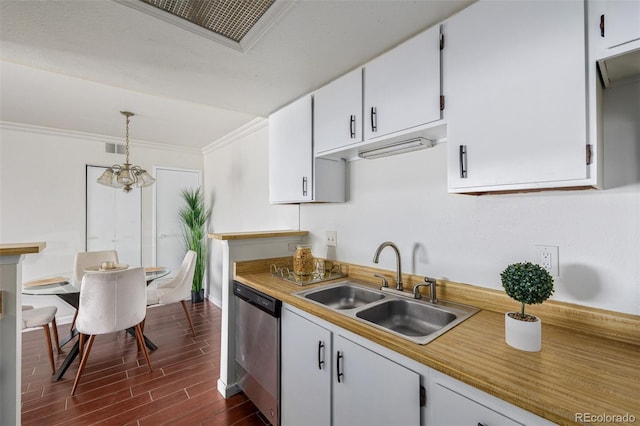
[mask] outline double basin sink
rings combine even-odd
[[[364,286],[353,281],[348,280],[334,284],[297,292],[294,295],[324,306],[336,312],[373,326],[418,344],[425,344],[452,328],[476,313],[478,309],[470,306],[441,301],[436,304],[420,299],[411,299],[411,292],[404,296],[396,295]]]

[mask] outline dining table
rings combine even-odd
[[[35,295],[55,295],[77,310],[79,308],[80,290],[80,283],[75,283],[63,276],[57,276],[31,281],[23,284],[22,289],[22,294]],[[52,377],[52,381],[56,381],[60,380],[79,353],[79,339],[77,339],[60,366],[56,371]],[[171,273],[171,269],[163,267],[152,266],[150,267],[145,267],[145,279],[148,284]],[[85,273],[100,273],[127,269],[129,265],[118,265],[118,267],[108,269],[104,269],[98,265],[85,269]],[[74,327],[60,342],[61,347],[65,345],[79,334]],[[148,349],[153,351],[158,348],[147,336],[143,334],[144,341]],[[125,330],[135,338],[135,330],[132,328]],[[68,275],[73,276],[70,272]]]

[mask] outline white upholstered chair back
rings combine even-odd
[[[195,269],[196,259],[196,252],[189,250],[186,254],[176,275],[168,278],[162,278],[152,281],[147,288],[147,305],[164,305],[172,303],[180,302],[182,306],[190,326],[193,336],[196,335],[195,330],[190,313],[185,301],[190,296]]]
[[[104,334],[122,330],[132,327],[142,322],[146,315],[146,284],[144,268],[139,267],[125,270],[110,272],[90,273],[85,275],[82,282],[76,328],[82,334],[91,335]]]
[[[143,338],[141,325],[146,315],[146,284],[144,268],[139,267],[120,271],[89,273],[83,277],[81,286],[78,313],[75,326],[80,335],[79,340],[79,352],[82,357],[70,395],[74,395],[88,359],[96,335],[111,333],[134,327],[138,346],[143,352],[150,372],[152,371],[150,359]],[[88,334],[89,338],[85,349],[85,338]]]
[[[79,287],[85,274],[85,269],[95,266],[99,266],[103,262],[111,261],[118,264],[118,256],[116,250],[105,250],[103,251],[79,252],[75,254],[73,276],[73,284]]]
[[[147,289],[147,302],[149,305],[156,304],[163,304],[174,303],[189,298],[195,271],[196,256],[196,252],[189,250],[186,254],[176,275],[168,278],[161,278],[150,283]]]

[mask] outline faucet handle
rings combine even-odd
[[[376,277],[382,279],[382,287],[386,288],[387,286],[388,288],[388,283],[387,278],[379,274],[375,274],[374,272],[374,277]]]

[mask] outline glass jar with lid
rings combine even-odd
[[[311,247],[308,245],[298,245],[293,257],[293,271],[296,276],[307,276],[313,273],[314,267],[314,258],[311,251]]]

